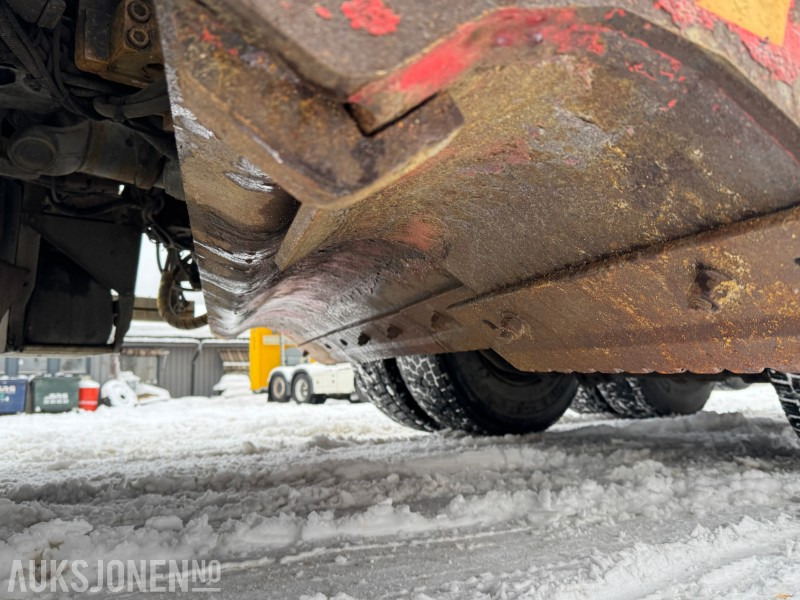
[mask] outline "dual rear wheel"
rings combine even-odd
[[[612,376],[602,376],[582,377],[582,387],[571,408],[581,413],[606,413],[624,418],[647,418],[676,415],[690,415],[702,410],[715,386],[715,382],[696,377],[680,376],[648,375],[643,376],[616,375]]]
[[[313,393],[313,384],[309,375],[303,372],[298,373],[290,380],[282,373],[278,372],[271,376],[268,388],[269,400],[275,402],[287,402],[293,399],[300,404],[318,404],[323,403],[326,397]]]
[[[493,352],[467,352],[463,353],[401,357],[396,362],[410,393],[427,414],[442,427],[475,433],[488,434],[524,433],[544,430],[558,420],[571,403],[578,386],[577,380],[572,375],[526,373],[519,371]]]
[[[370,399],[389,417],[406,426],[429,431],[446,428],[481,434],[496,435],[542,431],[557,421],[570,406],[582,412],[603,412],[629,418],[641,418],[674,414],[690,414],[701,409],[713,389],[714,383],[691,378],[606,376],[583,380],[572,374],[521,372],[491,350],[449,354],[411,356],[383,360],[357,365],[357,385],[364,396]]]

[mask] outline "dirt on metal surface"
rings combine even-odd
[[[322,360],[337,360],[492,347],[518,367],[532,370],[633,371],[799,370],[797,293],[800,283],[795,206],[800,201],[798,113],[794,7],[786,10],[783,46],[772,43],[772,63],[748,45],[752,32],[777,31],[773,13],[750,23],[746,9],[733,15],[711,2],[618,2],[615,10],[586,0],[573,9],[554,3],[522,2],[500,9],[480,0],[460,3],[445,11],[420,0],[380,3],[392,13],[361,13],[362,3],[304,5],[278,2],[169,0],[160,13],[184,177],[212,326],[225,335],[259,323],[284,331]]]
[[[800,253],[800,209],[794,209],[747,221],[590,266],[553,275],[499,293],[482,296],[451,307],[451,314],[467,327],[486,327],[496,335],[491,345],[518,368],[536,371],[560,370],[648,372],[652,371],[713,373],[719,370],[719,356],[725,356],[725,367],[738,373],[761,372],[765,355],[776,370],[793,371],[800,351],[800,305],[797,301],[800,271],[796,258]],[[504,335],[503,319],[519,322],[518,335]]]

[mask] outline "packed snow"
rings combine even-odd
[[[8,592],[14,560],[220,560],[219,592],[198,592],[181,597],[332,600],[387,598],[506,600],[747,599],[800,598],[800,444],[791,432],[770,387],[761,384],[740,392],[715,392],[705,411],[690,417],[627,421],[567,413],[560,423],[544,434],[482,438],[451,432],[424,435],[396,425],[370,405],[333,401],[317,406],[267,403],[262,395],[185,398],[126,409],[102,407],[95,413],[16,415],[0,419],[0,597],[79,597],[78,592]]]

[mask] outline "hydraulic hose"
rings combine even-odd
[[[179,315],[175,311],[173,301],[173,293],[176,286],[175,270],[167,269],[162,272],[157,301],[158,312],[162,319],[174,328],[185,330],[194,329],[205,326],[208,322],[207,314],[196,316]]]

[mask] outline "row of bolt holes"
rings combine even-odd
[[[520,319],[515,315],[511,313],[504,313],[503,318],[499,327],[490,321],[484,319],[483,323],[493,331],[499,331],[500,336],[506,338],[514,338],[519,336],[524,329],[524,325]],[[430,325],[431,329],[438,331],[447,327],[448,318],[438,312],[434,312],[431,318]],[[402,329],[394,325],[389,325],[386,331],[386,337],[390,340],[394,340],[402,334]],[[371,337],[362,331],[357,340],[358,346],[363,346],[367,344],[371,341]],[[342,347],[348,346],[348,341],[340,338],[339,343]],[[331,350],[332,346],[326,342],[324,344],[325,348]]]
[[[402,332],[400,328],[394,325],[390,325],[387,329],[386,333],[386,337],[390,340],[396,339]],[[363,346],[367,344],[371,341],[371,337],[365,333],[362,332],[357,339],[358,346]],[[341,338],[338,343],[343,347],[348,346],[348,342]],[[328,350],[332,349],[332,346],[327,342],[323,344]]]
[[[387,338],[391,340],[397,338],[402,333],[401,329],[391,324],[387,329]],[[359,336],[357,342],[358,346],[363,346],[369,343],[371,339],[370,336],[362,332]],[[499,328],[492,322],[484,320],[483,322],[490,328],[494,330]],[[348,342],[344,339],[340,339],[339,342],[342,347],[348,346]],[[795,264],[800,265],[800,257],[794,259]],[[332,346],[328,343],[324,343],[324,346],[328,349],[332,349]],[[435,314],[431,324],[433,325],[437,315]]]

